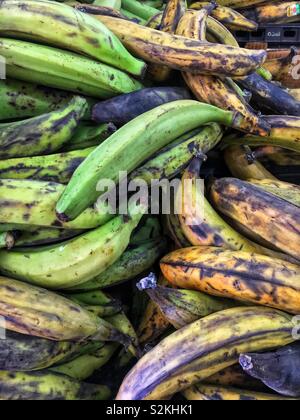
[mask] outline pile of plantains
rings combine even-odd
[[[4,79],[0,83],[0,400],[166,400],[171,398],[193,400],[280,400],[300,398],[300,279],[300,106],[298,90],[290,89],[294,62],[290,53],[271,57],[267,51],[240,48],[233,34],[236,30],[256,31],[257,23],[298,20],[300,11],[290,2],[240,0],[188,3],[183,0],[121,0],[97,0],[90,4],[35,0],[4,0],[0,2],[0,56]],[[160,200],[150,207],[151,200],[133,200],[131,194],[112,199],[125,185],[119,174],[127,174],[125,184],[145,185],[151,192],[153,184],[176,180],[182,188],[172,190],[169,211],[163,211]]]

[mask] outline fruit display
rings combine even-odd
[[[241,47],[236,31],[257,32],[262,24],[297,24],[300,20],[300,2],[253,0],[223,0],[202,2],[181,0],[95,0],[85,1],[25,0],[0,0],[0,400],[43,400],[166,401],[178,403],[211,400],[300,400],[300,130],[299,57],[297,48],[258,49]]]

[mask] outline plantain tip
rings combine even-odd
[[[155,289],[157,286],[157,277],[154,273],[150,273],[149,275],[138,282],[136,286],[139,291],[144,291],[150,289]]]
[[[57,211],[56,210],[56,215],[59,221],[63,222],[65,223],[70,221],[70,219],[65,213],[61,213]]]
[[[239,362],[242,367],[245,371],[248,371],[253,369],[252,358],[250,356],[241,354],[243,355],[240,355]]]

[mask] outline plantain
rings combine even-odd
[[[185,88],[167,87],[154,87],[152,88],[146,88],[129,94],[125,94],[99,103],[94,106],[92,116],[93,120],[98,123],[111,122],[120,125],[126,124],[136,117],[161,105],[178,100],[185,99],[190,99],[191,97],[190,93]]]
[[[109,221],[113,216],[107,206],[102,209],[89,208],[76,219],[72,222],[66,223],[61,222],[57,217],[55,213],[55,205],[65,189],[64,185],[56,183],[32,180],[22,180],[6,179],[0,181],[0,203],[1,207],[0,220],[1,224],[9,224],[8,229],[32,230],[33,227],[40,227],[70,229],[90,229],[95,228]]]
[[[160,31],[170,34],[175,34],[178,25],[181,18],[185,12],[187,8],[187,4],[186,0],[168,0],[160,21],[159,27]],[[149,66],[148,72],[151,78],[157,82],[163,82],[171,77],[171,69],[167,66],[162,66],[157,64],[153,64]],[[151,21],[149,26],[151,28]]]
[[[127,316],[126,316],[125,312],[121,311],[121,312],[112,316],[106,318],[107,321],[118,331],[122,334],[122,336],[130,338],[130,344],[125,348],[135,357],[139,357],[139,340],[136,332],[131,322]]]
[[[105,271],[88,282],[72,287],[71,290],[95,290],[99,288],[104,288],[111,287],[130,280],[136,277],[142,273],[150,269],[157,260],[166,250],[167,246],[166,241],[162,238],[157,238],[130,248],[123,253],[119,260],[118,260]]]
[[[218,0],[218,3],[223,6],[230,7],[234,8],[234,9],[238,8],[249,7],[265,2],[265,0]]]
[[[118,345],[114,343],[110,344],[107,344],[95,352],[88,354],[80,356],[73,360],[57,366],[51,368],[50,371],[56,373],[65,375],[79,381],[83,381],[91,377],[94,373],[100,369],[110,360],[117,349]]]
[[[130,55],[119,40],[100,22],[86,14],[75,9],[60,3],[49,1],[39,2],[41,1],[32,0],[24,5],[24,2],[20,0],[3,0],[0,6],[0,34],[6,36],[11,36],[20,39],[28,39],[38,43],[42,43],[71,50],[80,54],[85,55],[137,76],[143,75],[145,68],[145,64]]]
[[[293,325],[290,315],[272,309],[260,307],[247,307],[229,309],[206,317],[170,335],[142,358],[129,373],[125,379],[118,393],[117,400],[155,400],[168,398],[177,392],[183,391],[198,382],[203,381],[210,376],[238,362],[238,354],[245,352],[245,348],[256,348],[256,351],[262,351],[290,344],[294,341],[292,334]],[[143,381],[139,380],[143,374]]]
[[[161,64],[182,71],[198,72],[228,76],[242,76],[250,73],[264,63],[267,54],[262,50],[253,51],[224,45],[209,44],[205,42],[187,40],[186,38],[172,35],[152,29],[140,26],[134,23],[106,16],[97,16],[97,18],[107,26],[111,31],[115,33],[128,49],[137,56],[152,63]]]
[[[199,292],[181,289],[175,289],[158,285],[155,276],[150,274],[147,278],[141,280],[137,286],[140,290],[145,290],[150,298],[159,308],[166,319],[174,328],[179,329],[194,322],[199,319],[219,311],[233,307],[238,305],[230,300],[213,298],[203,293]]]
[[[139,340],[140,344],[146,346],[154,342],[159,338],[170,328],[170,324],[161,310],[157,304],[151,299],[147,304],[139,323],[137,333]],[[161,275],[158,281],[158,285],[164,286],[168,284],[166,280]]]
[[[285,200],[266,191],[258,186],[247,182],[232,178],[224,178],[214,182],[211,189],[211,198],[218,211],[245,227],[248,231],[253,232],[254,236],[260,238],[272,247],[285,253],[297,259],[299,258],[299,228],[300,218],[299,207]]]
[[[153,180],[172,179],[182,171],[192,159],[194,155],[201,154],[205,154],[217,146],[222,138],[223,132],[219,124],[214,123],[205,126],[183,135],[170,144],[165,148],[159,151],[157,155],[153,157],[142,166],[131,173],[130,178],[132,180],[137,179],[146,181],[150,185]]]
[[[256,20],[251,18],[251,20],[247,19],[244,15],[240,13],[235,10],[219,5],[216,3],[214,8],[211,11],[211,16],[222,23],[224,25],[231,30],[256,31],[258,27]],[[190,9],[200,10],[210,5],[210,2],[198,2],[191,4]]]
[[[278,147],[272,146],[262,146],[257,148],[255,152],[257,158],[263,162],[272,163],[278,166],[300,166],[300,154],[289,150]]]
[[[10,79],[0,80],[0,120],[10,120],[37,116],[54,111],[67,105],[71,101],[72,97],[70,93],[32,84]]]
[[[263,392],[267,390],[265,386],[258,380],[245,373],[239,364],[237,364],[225,369],[206,379],[206,383],[211,385],[215,385],[223,387],[234,387],[236,388]]]
[[[295,343],[291,345],[270,353],[260,354],[251,353],[249,354],[242,354],[240,357],[240,364],[246,373],[252,377],[262,381],[268,387],[282,395],[293,397],[300,397],[299,359],[299,343]]]
[[[71,102],[62,109],[37,117],[19,122],[0,124],[0,158],[3,159],[19,157],[35,156],[41,154],[49,153],[57,151],[70,140],[76,129],[80,120],[83,116],[87,109],[87,103],[85,99],[80,97],[74,97]]]
[[[27,373],[0,371],[0,400],[37,400],[41,401],[46,400],[107,400],[110,396],[110,390],[105,386],[100,385],[86,384],[70,378],[68,376],[47,372]]]
[[[14,371],[32,371],[45,369],[57,363],[78,350],[78,348],[83,346],[83,344],[67,341],[58,342],[17,333],[10,331],[6,331],[6,336],[5,340],[0,340],[0,346],[1,350],[0,355],[0,366],[1,370]]]
[[[96,0],[94,3],[90,4],[86,2],[84,4],[80,3],[74,4],[74,8],[84,13],[88,13],[92,15],[103,14],[105,15],[118,17],[124,19],[126,19],[126,17],[123,13],[123,9],[122,11],[120,2],[116,7],[114,7],[113,2],[104,0]]]
[[[248,132],[258,134],[263,136],[267,135],[270,130],[269,126],[262,118],[258,117],[247,103],[245,99],[241,98],[232,87],[229,82],[216,76],[199,74],[193,74],[187,71],[183,76],[187,84],[197,99],[202,102],[205,102],[223,109],[227,109],[236,111],[240,113],[241,118],[235,128]],[[209,10],[206,7],[199,11],[190,11],[184,15],[179,24],[176,32],[178,35],[185,36],[192,39],[206,41],[206,29]]]
[[[65,242],[46,247],[39,247],[35,249],[20,249],[15,251],[9,252],[5,250],[0,250],[0,272],[27,282],[52,289],[64,289],[83,284],[101,274],[119,259],[128,246],[131,234],[138,224],[142,216],[143,207],[139,206],[132,206],[129,210],[130,212],[128,216],[118,216],[114,218],[106,224],[96,229]]]
[[[166,233],[172,240],[177,248],[182,248],[190,246],[190,243],[185,236],[182,230],[179,219],[177,214],[175,214],[173,210],[172,210],[169,215],[165,215],[164,217],[164,221],[166,232]]]
[[[84,56],[81,56],[75,53],[25,41],[16,40],[5,38],[0,38],[0,54],[6,61],[6,73],[7,77],[34,83],[39,80],[43,80],[43,85],[55,88],[73,92],[102,99],[107,99],[122,93],[128,93],[142,88],[142,84],[122,71]]]
[[[282,86],[290,88],[297,87],[297,81],[292,77],[295,60],[297,60],[298,52],[293,46],[290,50],[280,50],[274,53],[271,50],[268,54],[268,57],[266,63],[265,61],[264,67],[272,74],[272,78],[282,84]]]
[[[233,176],[240,179],[245,180],[251,179],[260,180],[268,179],[272,180],[276,180],[276,176],[275,178],[256,158],[255,152],[252,152],[250,148],[246,146],[229,146],[224,152],[224,158],[227,166]]]
[[[113,123],[101,124],[97,124],[85,122],[81,122],[78,127],[73,137],[63,149],[64,152],[69,151],[80,150],[88,148],[97,146],[106,139],[117,130]]]
[[[183,134],[187,132],[210,122],[219,122],[231,126],[235,118],[235,113],[221,110],[206,104],[202,104],[195,101],[184,100],[169,103],[156,108],[138,117],[120,129],[94,151],[75,172],[69,184],[57,204],[56,209],[59,219],[64,220],[72,220],[82,213],[89,205],[94,203],[101,194],[101,188],[98,184],[100,180],[109,180],[113,182],[119,182],[119,170],[130,172],[135,169],[144,161],[156,152]]]
[[[68,296],[69,299],[78,303],[79,304],[84,306],[84,308],[93,314],[101,318],[103,318],[116,315],[117,314],[121,311],[122,307],[120,303],[113,303],[110,305],[86,305],[72,297],[73,296]]]
[[[93,290],[95,291],[88,292],[76,293],[72,293],[72,294],[68,296],[79,303],[86,305],[97,306],[103,306],[114,307],[118,310],[122,309],[121,308],[121,305],[119,301],[113,298],[100,290]]]
[[[267,80],[257,73],[253,73],[238,80],[239,84],[245,89],[251,92],[253,101],[261,111],[267,111],[268,114],[274,114],[294,116],[300,116],[300,103],[286,90],[276,83]]]
[[[139,1],[133,0],[122,0],[122,7],[128,11],[132,13],[145,20],[146,21],[153,17],[154,15],[158,13],[157,9],[148,5],[144,3],[141,4]]]
[[[76,169],[95,148],[95,147],[85,149],[42,156],[38,156],[23,158],[18,158],[3,160],[0,161],[0,179],[28,179],[52,182],[63,184],[67,184],[71,178]]]
[[[265,118],[270,124],[272,128],[270,133],[268,137],[264,138],[259,137],[255,136],[246,136],[242,138],[234,137],[229,136],[227,144],[245,144],[251,146],[264,146],[268,145],[273,146],[280,147],[299,153],[300,151],[299,143],[300,123],[300,117],[286,116],[287,117],[277,116],[266,116]]]
[[[141,221],[139,225],[131,237],[130,243],[130,247],[138,246],[147,242],[155,239],[162,238],[163,235],[162,228],[159,218],[154,216],[145,216]]]
[[[161,267],[163,274],[172,285],[182,288],[197,290],[219,297],[228,298],[264,305],[294,313],[299,313],[299,289],[300,273],[299,266],[273,257],[246,252],[221,250],[214,247],[193,247],[175,251],[161,260]]]
[[[267,4],[258,5],[249,9],[245,9],[241,10],[241,13],[248,18],[254,20],[260,24],[284,23],[288,23],[295,22],[299,21],[299,3],[294,1],[293,2],[287,1],[282,1],[274,3],[270,2],[265,3]]]
[[[16,247],[34,247],[43,245],[47,245],[64,241],[79,236],[82,232],[82,230],[61,229],[49,228],[28,228],[31,230],[25,231],[17,231],[16,235],[15,244]]]
[[[261,251],[259,247],[252,243],[229,226],[219,215],[214,209],[206,198],[199,178],[200,168],[200,160],[196,157],[186,169],[182,178],[182,187],[178,190],[176,198],[176,204],[178,215],[179,224],[183,234],[188,241],[189,245],[206,246],[213,246],[236,250],[242,250],[250,252]]]
[[[128,339],[110,324],[86,310],[81,306],[67,299],[52,292],[32,286],[16,280],[0,277],[0,311],[1,315],[5,320],[5,325],[6,329],[31,336],[39,337],[55,341],[75,341],[81,342],[89,338],[98,341],[116,341],[120,340],[127,345]]]
[[[252,391],[248,391],[244,389],[233,388],[229,387],[223,387],[215,385],[198,384],[186,390],[184,393],[185,398],[190,401],[197,401],[201,400],[208,401],[212,400],[217,401],[269,401],[288,400],[292,400],[292,399],[281,397],[277,395]]]
[[[296,206],[300,207],[300,187],[297,185],[277,180],[270,180],[268,179],[260,180],[251,179],[248,181],[257,186],[274,195],[295,205]]]

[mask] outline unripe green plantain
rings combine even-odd
[[[72,95],[70,93],[20,81],[11,79],[0,80],[0,120],[12,120],[22,118],[32,117],[51,112],[63,107],[72,100]]]
[[[35,228],[25,231],[17,231],[16,235],[15,246],[18,247],[30,247],[43,245],[47,245],[60,242],[79,236],[82,232],[82,230],[61,229],[49,228]]]
[[[95,290],[99,288],[104,288],[114,286],[132,279],[144,272],[150,269],[157,260],[166,250],[166,242],[163,238],[158,238],[129,249],[125,251],[119,260],[101,274],[90,281],[74,287],[67,291],[80,290]]]
[[[71,151],[84,149],[92,147],[97,146],[106,139],[118,129],[112,123],[102,124],[100,125],[88,122],[81,122],[78,127],[73,137],[63,149],[63,151]]]
[[[121,312],[117,314],[106,318],[107,321],[112,325],[126,337],[130,337],[131,343],[132,344],[128,345],[127,349],[133,356],[138,357],[139,355],[139,341],[135,330],[131,322],[124,312]]]
[[[91,292],[76,293],[72,293],[72,294],[68,296],[73,299],[75,299],[83,304],[88,305],[94,305],[94,306],[98,305],[102,306],[115,304],[119,301],[117,301],[111,297],[100,290],[96,290]]]
[[[90,229],[95,228],[109,221],[113,216],[107,212],[107,208],[103,209],[103,212],[93,208],[89,208],[84,212],[74,221],[67,223],[63,223],[57,219],[55,212],[55,205],[65,189],[64,185],[51,182],[47,182],[31,180],[22,180],[6,179],[0,181],[0,204],[1,208],[0,217],[0,224],[7,224],[3,230],[10,230],[14,229],[18,230],[32,230],[33,227],[47,227],[67,229]]]
[[[99,317],[106,317],[115,315],[121,312],[122,308],[122,305],[120,301],[109,296],[100,291],[95,291],[94,293],[80,294],[72,294],[66,295],[67,298],[77,303],[85,308],[85,309]]]
[[[25,3],[20,0],[3,0],[0,5],[0,33],[9,36],[20,39],[27,39],[65,49],[69,49],[83,55],[87,55],[93,58],[138,76],[143,75],[145,68],[145,64],[132,56],[128,52],[119,40],[103,24],[92,17],[66,5],[51,1],[46,1],[42,2],[33,0]]]
[[[87,103],[85,99],[80,97],[74,97],[71,102],[62,109],[57,111],[27,120],[0,125],[0,158],[4,159],[8,158],[34,156],[42,154],[54,152],[60,149],[70,140],[76,129],[80,120],[84,115],[87,109]]]
[[[52,289],[63,289],[82,284],[90,280],[99,275],[119,259],[128,246],[132,232],[138,224],[142,216],[142,213],[131,214],[128,216],[118,216],[114,218],[106,224],[92,231],[85,233],[74,239],[55,245],[33,249],[17,250],[13,252],[9,252],[5,250],[0,250],[0,271],[5,274],[33,284]]]
[[[122,7],[130,12],[135,14],[141,18],[147,21],[159,12],[160,11],[155,8],[147,5],[135,0],[122,0]]]
[[[112,325],[86,310],[81,306],[57,294],[8,278],[0,277],[0,314],[5,320],[5,328],[9,330],[32,336],[44,338],[55,341],[76,341],[80,342],[90,338],[96,341],[116,341],[120,340],[127,344],[128,342],[127,338],[113,327]]]
[[[77,54],[55,48],[7,38],[0,38],[0,54],[6,59],[6,72],[8,77],[35,83],[40,80],[43,80],[43,85],[51,87],[79,93],[97,98],[106,99],[122,93],[128,93],[142,88],[142,84],[122,71]]]
[[[98,198],[101,192],[97,192],[97,184],[102,179],[108,179],[114,182],[118,181],[120,168],[124,171],[130,172],[156,152],[180,136],[187,132],[210,122],[217,122],[231,126],[235,118],[235,113],[221,110],[212,106],[188,100],[184,100],[165,104],[136,118],[120,129],[96,149],[75,172],[63,195],[60,199],[56,208],[58,216],[61,220],[73,220]]]
[[[94,146],[90,148],[43,156],[38,156],[23,158],[18,158],[3,160],[0,161],[0,179],[28,179],[52,182],[63,184],[67,184],[72,176],[72,175],[76,169],[95,148]]]
[[[159,153],[148,161],[142,166],[134,171],[130,176],[130,179],[144,179],[149,185],[153,179],[160,180],[164,178],[170,179],[174,177],[185,168],[195,154],[208,152],[216,146],[221,140],[223,132],[219,124],[212,123],[184,135],[163,149],[159,151]]]
[[[106,364],[111,358],[115,352],[118,347],[118,345],[114,343],[110,344],[107,344],[95,352],[77,357],[77,358],[71,361],[52,368],[49,370],[52,372],[66,375],[74,379],[81,381],[85,380],[92,376],[94,372],[98,370]]]
[[[82,383],[67,376],[48,372],[25,373],[17,372],[14,373],[5,371],[0,371],[0,400],[38,400],[42,401],[47,400],[105,400],[110,397],[110,391],[106,386],[89,384]]]

